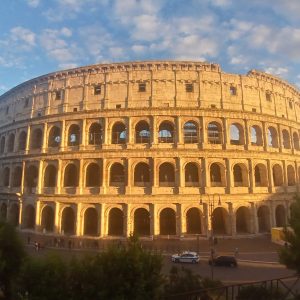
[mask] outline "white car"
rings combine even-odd
[[[174,262],[179,263],[177,262],[186,263],[198,263],[200,259],[197,253],[195,252],[185,251],[185,252],[178,254],[176,254],[172,255],[171,260],[172,258],[172,262]]]

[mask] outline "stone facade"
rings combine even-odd
[[[111,236],[129,236],[133,231],[142,236],[171,235],[180,237],[195,235],[208,236],[211,230],[217,235],[227,235],[231,236],[267,232],[272,227],[285,225],[293,195],[300,189],[300,148],[299,144],[300,124],[300,92],[291,85],[276,77],[254,70],[245,75],[229,74],[222,72],[219,65],[199,62],[161,61],[146,61],[89,66],[53,73],[33,79],[14,88],[0,97],[0,162],[1,172],[0,203],[1,217],[9,220],[19,226],[21,230],[50,235],[90,236],[100,238]]]

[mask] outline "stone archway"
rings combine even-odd
[[[202,232],[201,228],[202,224],[201,219],[201,211],[197,208],[193,207],[188,210],[186,214],[186,233],[189,234],[201,234]]]
[[[213,212],[212,219],[212,226],[213,234],[217,235],[220,234],[220,235],[224,234],[228,234],[230,233],[229,226],[229,217],[228,213],[225,209],[221,207],[217,207]]]
[[[139,236],[149,236],[150,234],[150,215],[148,211],[144,208],[139,208],[135,210],[134,215],[134,233],[138,235]]]
[[[162,210],[160,214],[160,234],[163,235],[176,235],[176,214],[174,210],[170,208],[166,208]]]
[[[25,229],[34,229],[35,225],[35,208],[31,205],[27,205],[24,212],[24,216],[23,225]]]
[[[75,215],[73,210],[71,207],[67,207],[63,209],[62,215],[61,230],[66,234],[72,235],[75,234]]]
[[[42,211],[41,224],[42,230],[46,230],[46,232],[53,232],[54,230],[54,211],[52,207],[47,205],[47,206],[44,207]]]
[[[7,220],[7,207],[6,203],[2,203],[0,211],[0,220],[5,221]]]
[[[118,208],[113,208],[109,211],[108,224],[108,235],[113,236],[123,236],[124,234],[124,225],[123,218],[124,220],[124,215],[122,210]]]
[[[281,205],[277,205],[275,212],[276,226],[277,227],[282,227],[286,226],[286,212],[284,206],[280,204]]]
[[[270,213],[269,208],[265,205],[261,206],[260,206],[257,211],[258,225],[258,229],[260,233],[269,232],[270,230]]]
[[[236,232],[239,234],[251,233],[251,222],[250,218],[251,218],[249,209],[247,207],[243,206],[241,207],[239,207],[236,212]]]
[[[12,204],[9,210],[9,222],[14,226],[18,226],[19,224],[19,206],[16,204]]]
[[[91,207],[87,209],[84,214],[84,230],[83,234],[85,235],[96,236],[98,235],[98,214],[96,209]]]

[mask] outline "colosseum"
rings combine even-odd
[[[289,215],[289,208],[295,193],[300,191],[300,147],[299,143],[300,125],[300,93],[294,86],[274,76],[253,69],[245,75],[230,74],[223,72],[218,64],[204,62],[174,61],[144,61],[138,62],[100,64],[59,71],[32,79],[13,88],[0,97],[0,165],[1,171],[0,204],[1,218],[11,221],[22,231],[46,236],[91,237],[95,239],[114,237],[128,237],[132,232],[144,237],[169,236],[176,238],[199,236],[207,237],[212,233],[228,237],[251,235],[269,232],[272,227],[283,226]]]

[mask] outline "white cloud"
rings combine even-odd
[[[35,8],[39,6],[40,2],[40,0],[26,0],[27,4],[31,7]]]
[[[138,54],[143,53],[145,52],[147,48],[145,46],[136,44],[134,46],[133,44],[131,48],[132,50],[133,51]]]
[[[16,27],[15,27],[10,30],[12,40],[17,42],[21,42],[25,43],[26,46],[30,47],[35,46],[35,40],[36,36],[34,32],[30,31],[30,30],[20,26]]]
[[[275,75],[276,76],[280,76],[284,77],[289,71],[289,69],[285,67],[268,67],[264,69],[265,72],[271,74]]]
[[[231,0],[210,0],[210,1],[213,6],[220,7],[226,7],[231,5],[232,4]]]

